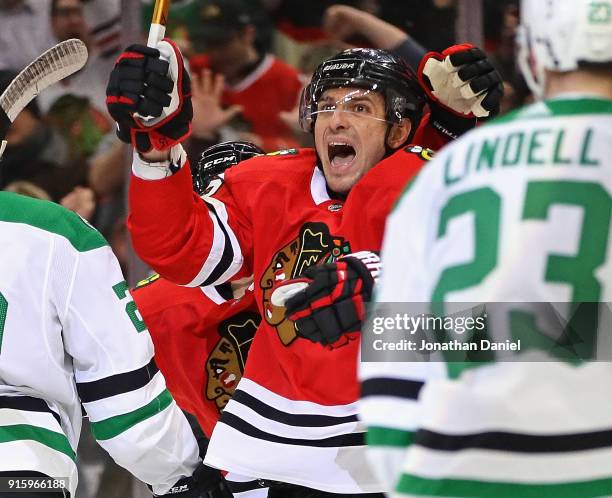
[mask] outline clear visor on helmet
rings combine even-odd
[[[313,95],[311,90],[308,86],[303,93],[300,108],[300,124],[305,131],[309,131],[315,120],[330,120],[338,113],[359,120],[373,120],[393,124],[387,118],[384,97],[375,89],[349,88],[333,88],[322,92],[317,98]]]

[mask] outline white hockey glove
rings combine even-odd
[[[503,96],[503,86],[501,76],[494,68],[484,52],[470,43],[449,47],[441,53],[430,52],[422,59],[418,72],[418,78],[427,95],[431,112],[431,122],[441,132],[454,138],[475,126],[477,119],[484,119],[495,116],[499,111],[501,100]]]

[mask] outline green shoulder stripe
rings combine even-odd
[[[167,408],[172,403],[173,399],[169,391],[166,388],[162,393],[146,405],[140,408],[128,413],[112,417],[96,422],[91,422],[91,430],[96,440],[106,440],[117,436],[143,421],[154,416]]]
[[[415,432],[410,431],[372,426],[368,428],[366,436],[367,445],[376,446],[399,447],[403,448],[409,446],[413,443]]]
[[[528,106],[518,109],[491,121],[487,126],[492,125],[502,124],[518,120],[541,119],[539,118],[566,116],[593,115],[612,115],[612,100],[593,98],[576,98],[574,99],[556,99],[534,103]]]
[[[412,475],[403,474],[396,488],[398,496],[405,494],[411,496],[430,496],[435,497],[442,496],[468,498],[543,498],[547,497],[562,498],[592,498],[609,496],[612,485],[612,478],[595,479],[590,481],[539,484],[533,483],[526,484],[513,482],[488,482],[473,480],[433,479],[424,478]]]
[[[103,236],[94,228],[76,214],[55,203],[28,197],[9,192],[0,192],[0,221],[25,224],[65,237],[77,251],[84,252],[108,245]]]
[[[31,440],[37,442],[66,455],[74,461],[76,461],[76,454],[65,435],[61,433],[52,431],[46,428],[23,424],[17,424],[0,427],[0,443],[4,443],[16,441]]]

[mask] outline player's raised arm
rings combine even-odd
[[[235,275],[243,265],[242,247],[246,236],[227,218],[240,219],[231,190],[220,184],[205,202],[193,192],[189,163],[180,143],[190,134],[192,114],[190,81],[179,50],[171,41],[163,41],[154,49],[140,45],[132,45],[121,54],[111,74],[107,90],[107,103],[109,111],[117,123],[117,134],[121,140],[132,144],[134,148],[133,173],[129,193],[130,213],[128,224],[134,245],[140,257],[167,278],[179,284],[194,285],[209,285],[223,282]],[[138,116],[154,117],[143,122]]]

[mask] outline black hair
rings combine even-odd
[[[50,7],[50,11],[51,17],[55,17],[57,15],[58,9],[58,3],[62,0],[52,0],[51,3]],[[83,1],[84,0],[78,0],[82,5]]]

